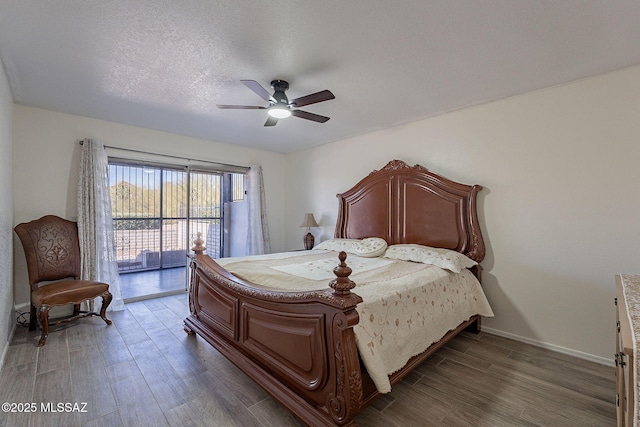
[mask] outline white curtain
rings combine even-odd
[[[247,255],[259,255],[271,252],[270,240],[266,212],[263,177],[261,166],[252,165],[247,174],[247,199],[248,221],[247,244]]]
[[[82,142],[82,151],[78,192],[78,228],[82,262],[81,267],[81,278],[87,280],[98,280],[109,284],[110,289],[113,299],[107,311],[119,311],[125,308],[120,288],[114,239],[114,234],[108,176],[108,160],[105,148],[102,144],[85,138]]]

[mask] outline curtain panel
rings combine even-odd
[[[271,252],[270,238],[267,219],[263,175],[261,166],[252,165],[247,174],[247,198],[248,220],[247,247],[247,255],[259,255]]]
[[[78,191],[78,226],[81,255],[81,278],[87,280],[98,280],[109,284],[113,299],[108,309],[110,311],[124,310],[124,302],[121,294],[116,256],[108,171],[108,157],[103,144],[85,138],[82,142],[82,150]]]

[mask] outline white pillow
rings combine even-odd
[[[451,271],[459,274],[463,269],[475,266],[477,262],[458,252],[448,249],[436,248],[414,244],[396,244],[388,247],[384,255],[387,258],[416,262],[434,265]]]
[[[358,256],[370,258],[378,257],[385,253],[387,247],[387,243],[384,239],[376,237],[369,238],[365,238],[355,245],[354,252]]]
[[[344,251],[350,253],[354,253],[355,246],[360,243],[360,239],[330,239],[322,242],[315,246],[313,249],[319,250],[340,251]]]

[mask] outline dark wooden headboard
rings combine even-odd
[[[477,262],[481,262],[485,255],[485,247],[477,218],[476,195],[483,188],[478,185],[471,186],[454,182],[429,171],[420,165],[410,166],[399,160],[392,160],[383,168],[372,172],[349,190],[336,196],[339,198],[339,209],[335,233],[335,238],[355,238],[378,237],[384,238],[388,244],[412,243],[455,250],[466,255]]]

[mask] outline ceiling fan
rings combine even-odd
[[[270,104],[267,106],[225,105],[217,105],[218,108],[225,109],[266,109],[269,116],[264,126],[272,126],[276,125],[279,119],[285,118],[293,116],[321,123],[328,121],[328,117],[296,109],[300,107],[333,99],[336,97],[329,90],[325,90],[301,97],[289,101],[284,92],[289,88],[289,83],[283,80],[273,80],[270,85],[274,91],[273,96],[257,82],[253,80],[241,80],[242,83]]]

